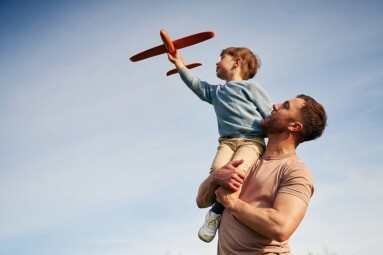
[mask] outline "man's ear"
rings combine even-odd
[[[293,132],[296,132],[302,130],[303,126],[303,124],[302,123],[298,121],[293,121],[295,122],[290,122],[288,129]]]

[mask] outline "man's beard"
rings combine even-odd
[[[272,117],[260,123],[260,127],[261,127],[265,134],[274,134],[281,133],[287,130],[289,122],[289,120],[283,119],[276,117]]]

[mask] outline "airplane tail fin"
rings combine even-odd
[[[185,66],[189,69],[191,69],[202,65],[202,63],[192,63]],[[178,70],[177,69],[173,69],[169,71],[165,74],[168,76],[178,73]]]

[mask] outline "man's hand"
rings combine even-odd
[[[234,192],[239,191],[244,180],[246,176],[244,172],[235,168],[244,162],[241,160],[236,160],[230,162],[224,166],[212,172],[207,179],[204,180],[200,186],[196,200],[198,207],[203,208],[210,206],[215,202],[216,196],[215,192],[220,186],[230,192]]]
[[[221,168],[216,170],[215,171],[211,173],[211,177],[212,183],[214,183],[218,188],[218,186],[222,187],[231,191],[238,191],[240,188],[246,176],[244,172],[236,168],[243,163],[243,160],[235,160],[230,162]]]
[[[226,208],[231,208],[235,202],[238,198],[241,191],[242,184],[245,177],[244,172],[236,169],[239,165],[243,163],[243,160],[239,160],[235,161],[231,161],[221,169],[227,170],[225,171],[219,171],[219,179],[225,182],[217,188],[215,192],[217,200]]]
[[[219,187],[215,192],[217,201],[221,203],[225,208],[230,209],[234,207],[235,206],[235,202],[239,199],[240,191],[241,193],[241,188],[238,190],[234,192],[226,189],[222,187]]]

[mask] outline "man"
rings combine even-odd
[[[222,216],[219,230],[218,255],[249,254],[281,254],[286,255],[290,254],[288,240],[303,219],[310,199],[314,191],[312,175],[307,167],[295,153],[298,145],[303,142],[312,140],[321,136],[326,125],[327,118],[324,108],[311,97],[304,95],[300,95],[281,104],[274,104],[271,116],[262,122],[261,126],[268,137],[268,143],[264,153],[245,179],[245,173],[235,168],[241,164],[242,160],[233,161],[212,173],[200,186],[197,197],[197,205],[201,208],[210,207],[217,199],[226,209]]]

